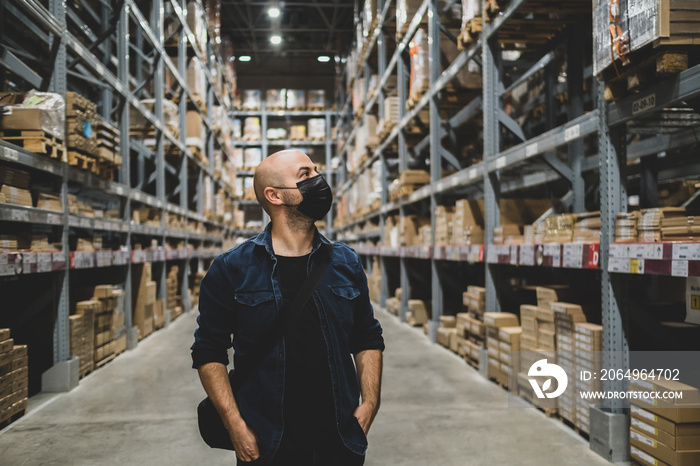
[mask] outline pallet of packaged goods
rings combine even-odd
[[[595,0],[593,4],[594,52],[594,73],[605,81],[605,100],[616,100],[658,81],[667,76],[676,74],[696,64],[697,47],[700,43],[700,4],[694,1],[680,0],[639,0],[633,4]]]
[[[464,50],[477,40],[482,30],[482,8],[479,0],[462,0],[462,19],[460,31],[457,42],[457,44],[460,50]]]
[[[426,185],[430,182],[430,174],[424,170],[404,170],[399,176],[391,185],[389,189],[389,196],[391,201],[407,196],[416,190]]]
[[[140,267],[135,268],[133,283],[136,285],[135,292],[135,300],[133,310],[133,323],[138,329],[139,339],[143,339],[153,332],[153,326],[154,310],[156,303],[156,293],[157,287],[156,282],[152,280],[152,266],[150,262],[146,262]]]
[[[306,111],[306,94],[304,90],[287,89],[285,97],[286,97],[286,110],[291,111]]]
[[[430,86],[429,77],[429,51],[427,34],[424,29],[418,29],[413,39],[409,50],[410,60],[410,81],[408,99],[406,103],[406,109],[409,110],[413,108],[423,96]]]
[[[517,315],[506,312],[486,312],[483,316],[483,320],[485,328],[487,355],[488,353],[488,377],[500,386],[508,389],[510,369],[503,363],[501,358],[500,331],[503,328],[518,327],[519,324]]]
[[[456,316],[440,316],[440,324],[437,330],[436,338],[436,342],[442,346],[455,352],[457,352],[456,343],[453,347],[452,341],[456,341],[457,330],[455,326],[456,324]]]
[[[120,132],[117,128],[103,120],[99,119],[97,125],[97,155],[99,159],[107,163],[111,163],[116,169],[121,168],[122,160],[120,153]]]
[[[30,180],[30,174],[24,171],[5,166],[0,166],[0,203],[6,203],[29,207],[33,206],[31,194],[29,190]]]
[[[429,309],[429,303],[423,300],[417,299],[408,299],[408,310],[406,318],[407,323],[412,326],[422,326],[430,320]]]
[[[15,421],[25,414],[27,405],[28,391],[28,353],[26,345],[16,345],[11,336],[10,329],[0,327],[0,430]]]
[[[0,93],[0,106],[5,107],[0,117],[0,139],[5,140],[28,151],[44,155],[58,161],[67,162],[67,157],[65,145],[65,99],[57,94],[32,91],[28,93],[8,92]]]
[[[422,3],[422,0],[397,0],[396,5],[396,42],[400,43],[406,33],[407,33],[411,23]],[[426,25],[428,15],[424,13],[420,23],[422,25]]]

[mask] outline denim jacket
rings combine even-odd
[[[271,330],[283,302],[275,267],[277,262],[273,249],[269,223],[263,232],[217,257],[201,282],[199,302],[198,328],[195,332],[195,341],[191,348],[194,369],[209,362],[229,363],[228,348],[234,347],[234,367],[247,358],[252,347]],[[381,325],[374,317],[368,294],[367,280],[358,254],[344,243],[331,242],[316,231],[306,273],[320,253],[330,252],[331,260],[312,297],[320,315],[321,329],[327,346],[338,433],[348,449],[359,455],[366,453],[367,440],[353,413],[359,402],[360,392],[357,374],[351,355],[370,349],[384,350]],[[255,372],[246,379],[234,395],[242,417],[258,436],[262,462],[270,460],[278,449],[283,433],[283,400],[285,377],[285,346],[283,338],[264,358]]]

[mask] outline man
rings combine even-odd
[[[239,464],[308,465],[363,465],[367,444],[366,436],[379,408],[383,343],[381,326],[374,317],[362,264],[356,252],[342,242],[331,243],[319,233],[314,224],[328,213],[332,203],[332,192],[307,155],[295,150],[285,150],[269,156],[256,169],[254,179],[256,199],[272,219],[263,232],[216,258],[201,284],[198,324],[192,349],[193,367],[198,369],[200,379],[230,435]],[[229,347],[234,347],[234,368],[250,357],[250,350],[267,334],[292,300],[321,255],[329,253],[331,260],[317,287],[292,327],[233,394],[226,370]]]

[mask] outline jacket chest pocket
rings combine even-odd
[[[247,339],[254,340],[266,333],[276,320],[277,316],[277,311],[273,290],[258,290],[256,291],[242,291],[236,292],[234,298],[236,302],[238,322],[238,333]]]
[[[360,291],[356,286],[346,285],[348,286],[331,286],[334,300],[334,313],[345,328],[345,326],[351,328],[354,321],[354,312],[359,301]]]

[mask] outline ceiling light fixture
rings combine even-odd
[[[242,62],[247,62],[251,61],[251,57],[246,55],[243,55],[238,57],[238,60]]]
[[[330,57],[328,56],[318,56],[318,61],[324,63],[325,63],[330,61]]]
[[[274,18],[278,18],[280,15],[280,9],[276,7],[271,7],[270,9],[269,7],[268,13],[269,17]]]
[[[279,45],[282,41],[282,37],[276,34],[270,37],[270,42],[274,45]]]

